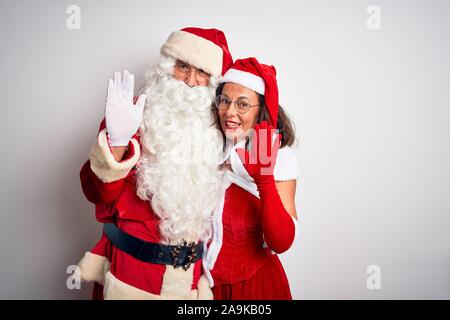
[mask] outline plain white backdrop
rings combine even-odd
[[[95,221],[93,207],[82,195],[78,173],[87,157],[103,115],[107,82],[113,72],[128,69],[141,81],[145,70],[158,58],[160,46],[171,32],[189,26],[214,27],[225,31],[234,58],[253,56],[277,67],[281,103],[295,122],[299,139],[298,154],[300,174],[296,201],[299,220],[298,235],[292,248],[281,257],[290,281],[294,299],[450,299],[450,151],[450,91],[449,1],[255,1],[149,1],[145,0],[115,1],[24,1],[0,0],[0,83],[1,119],[0,136],[2,149],[0,198],[2,206],[0,218],[0,299],[83,299],[91,297],[91,284],[83,284],[80,290],[69,290],[66,285],[68,267],[75,264],[100,236],[101,226]],[[80,30],[69,30],[66,25],[69,5],[77,5],[81,11]],[[368,266],[378,265],[381,288],[370,290],[367,285]],[[367,7],[375,4],[380,10],[380,29],[369,29]]]

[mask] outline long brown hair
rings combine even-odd
[[[278,117],[277,124],[277,128],[282,136],[280,148],[287,146],[292,146],[296,141],[295,132],[295,128],[294,124],[285,111],[280,105],[279,107]],[[269,113],[265,101],[264,96],[258,93],[257,93],[259,101],[260,106],[258,116],[258,123],[261,123],[263,121],[270,121]],[[217,108],[213,102],[212,109],[215,121],[214,124],[224,134],[220,125],[219,113]],[[226,83],[221,83],[216,90],[216,96],[217,96],[222,94],[223,88]]]

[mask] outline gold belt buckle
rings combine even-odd
[[[197,256],[196,250],[195,249],[196,245],[194,241],[188,244],[186,240],[182,239],[182,241],[175,246],[172,250],[170,254],[171,258],[172,258],[174,270],[181,266],[184,271],[187,271]],[[190,251],[188,257],[187,261],[183,264],[179,264],[179,255],[181,251],[182,248],[186,248]]]

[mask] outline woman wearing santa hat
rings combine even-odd
[[[258,63],[256,58],[238,59],[224,75],[221,85],[217,88],[214,112],[226,141],[224,163],[225,171],[223,187],[214,216],[213,237],[209,244],[205,245],[204,268],[216,299],[246,300],[251,299],[292,299],[287,277],[277,255],[289,249],[294,240],[296,227],[295,192],[298,175],[295,152],[291,147],[296,140],[292,122],[278,103],[278,92],[275,67]]]

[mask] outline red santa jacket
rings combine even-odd
[[[79,276],[86,281],[94,281],[103,286],[103,298],[108,299],[212,299],[212,294],[206,279],[202,275],[201,259],[185,271],[181,268],[173,268],[173,266],[156,264],[140,261],[113,246],[107,237],[103,234],[100,240],[90,251],[85,253],[78,265]],[[140,156],[140,147],[139,138],[136,134],[131,139],[126,153],[120,163],[115,160],[108,143],[105,120],[102,120],[97,140],[91,150],[89,159],[83,166],[80,173],[81,186],[87,199],[95,205],[95,211],[96,219],[100,222],[114,222],[122,230],[145,241],[154,242],[160,242],[159,218],[153,211],[149,202],[139,198],[136,193],[136,187],[135,166]]]

